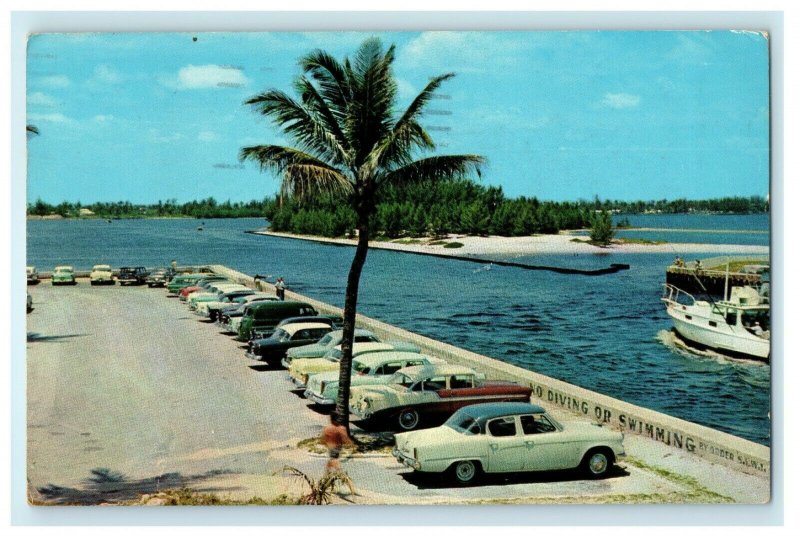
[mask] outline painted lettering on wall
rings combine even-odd
[[[662,424],[649,422],[636,415],[624,414],[610,408],[571,396],[541,385],[531,384],[533,395],[542,400],[577,414],[593,417],[598,422],[605,423],[626,433],[649,437],[666,445],[675,447],[690,453],[695,453],[714,458],[720,458],[765,473],[769,471],[769,463],[754,459],[740,452],[727,449],[723,446],[712,444],[694,437],[687,433],[673,430]]]

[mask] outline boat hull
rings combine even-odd
[[[765,360],[769,360],[770,350],[770,343],[768,339],[764,339],[748,333],[744,334],[737,332],[736,327],[732,327],[726,324],[723,319],[710,319],[695,312],[691,314],[691,321],[686,319],[686,312],[677,311],[673,308],[668,308],[668,313],[672,319],[676,331],[680,336],[689,341],[706,347],[724,352],[739,355]],[[718,326],[714,328],[708,325],[709,320],[716,322]]]

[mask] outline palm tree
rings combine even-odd
[[[284,92],[273,89],[250,98],[245,103],[273,121],[298,147],[262,145],[241,148],[240,159],[257,161],[262,169],[281,173],[281,193],[301,200],[325,193],[341,194],[355,211],[358,234],[357,247],[348,277],[345,297],[342,351],[336,412],[341,423],[349,429],[349,402],[352,349],[360,275],[367,256],[371,217],[376,210],[376,194],[384,187],[410,182],[465,177],[474,172],[479,175],[484,159],[479,155],[423,156],[425,152],[436,149],[432,139],[419,122],[425,108],[441,85],[455,75],[451,73],[433,77],[402,114],[395,113],[397,86],[392,70],[395,53],[394,45],[385,51],[379,39],[371,37],[362,43],[351,62],[347,57],[341,63],[324,51],[318,49],[299,60],[304,73],[293,82],[299,101]]]

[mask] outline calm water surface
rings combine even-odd
[[[369,316],[614,397],[769,445],[770,373],[769,365],[688,354],[670,344],[670,322],[659,300],[665,267],[672,261],[674,254],[549,255],[516,258],[522,262],[586,268],[606,267],[611,262],[630,263],[631,270],[598,278],[531,271],[375,250],[370,252],[363,274],[358,309]],[[353,249],[243,233],[266,224],[262,219],[206,220],[204,232],[197,231],[198,220],[62,221],[28,221],[28,263],[46,271],[59,264],[72,264],[78,269],[89,269],[94,264],[158,266],[177,258],[180,265],[220,263],[249,274],[284,276],[291,290],[342,307],[345,281],[353,253]],[[656,215],[629,219],[636,227],[767,230],[767,218],[691,215],[687,222]],[[705,233],[693,233],[691,242],[711,242]],[[721,243],[740,244],[732,233]]]

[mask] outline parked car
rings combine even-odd
[[[75,285],[77,282],[75,276],[74,270],[72,266],[58,266],[54,268],[51,278],[52,285]]]
[[[433,473],[448,472],[457,483],[466,484],[473,482],[483,473],[561,470],[580,467],[590,479],[607,476],[618,456],[624,456],[623,434],[592,423],[569,422],[561,424],[537,405],[510,402],[470,405],[458,410],[442,426],[428,430],[399,433],[395,437],[396,445],[393,452],[398,461],[418,472]]]
[[[207,291],[200,291],[190,294],[187,298],[187,302],[191,311],[196,311],[199,305],[206,302],[215,302],[228,293],[235,292],[243,293],[244,295],[253,294],[256,292],[240,284],[230,283],[220,283],[209,287]]]
[[[234,282],[225,277],[217,276],[211,276],[207,275],[196,281],[193,285],[191,285],[183,288],[177,293],[181,301],[188,301],[190,294],[201,292],[206,292],[212,285],[224,283],[233,284]]]
[[[350,392],[350,410],[358,424],[364,428],[372,428],[377,425],[394,430],[409,431],[417,428],[439,425],[457,410],[468,405],[484,402],[529,402],[532,388],[507,381],[485,381],[482,375],[465,366],[435,364],[437,365],[418,366],[401,369],[385,385],[356,387]]]
[[[26,305],[26,312],[29,313],[33,311],[33,301],[32,297],[29,292],[28,294],[27,292]]]
[[[106,264],[102,264],[98,265],[94,265],[90,274],[90,285],[113,285],[115,283],[111,266]]]
[[[312,358],[296,359],[292,361],[288,368],[288,375],[296,387],[306,389],[308,380],[311,376],[322,372],[338,370],[342,355],[341,344],[329,350],[322,358]],[[390,343],[374,342],[354,343],[352,354],[354,358],[364,354],[396,351],[401,350],[413,353],[419,353],[420,349],[416,346],[404,346],[400,348]]]
[[[270,338],[251,341],[246,356],[251,359],[272,363],[278,363],[285,354],[287,349],[315,342],[331,331],[331,325],[317,322],[307,323],[298,323],[286,324],[276,329]]]
[[[213,300],[199,300],[195,302],[194,314],[204,317],[210,317],[211,307],[217,311],[221,308],[230,305],[234,299],[258,294],[252,289],[244,287],[241,288],[229,290],[217,295]],[[190,309],[192,308],[190,303]]]
[[[216,316],[217,324],[228,329],[232,318],[241,318],[247,305],[255,302],[270,301],[280,301],[274,294],[260,293],[255,294],[243,297],[239,297],[233,300],[230,305],[222,307],[217,311]],[[214,319],[214,309],[210,309],[209,314],[210,318]],[[236,330],[227,330],[235,333],[238,331],[238,326]]]
[[[146,281],[146,279],[149,274],[145,267],[121,267],[119,271],[117,279],[121,285],[143,285]]]
[[[37,270],[35,266],[26,266],[26,270],[27,284],[32,285],[38,284],[40,282],[40,278]]]
[[[192,286],[198,281],[206,275],[198,273],[192,273],[188,274],[181,274],[175,275],[166,287],[168,293],[177,294],[182,289],[186,287]]]
[[[342,320],[341,316],[318,314],[320,315],[290,317],[282,320],[275,328],[276,329],[287,324],[307,322],[321,322],[326,324],[331,327],[332,331],[335,328],[341,328],[341,324],[338,322]],[[250,341],[269,338],[275,330],[252,330]]]
[[[285,359],[281,362],[284,367],[289,368],[292,361],[297,358],[306,358],[310,359],[322,357],[332,349],[341,344],[343,336],[343,330],[339,329],[330,333],[315,344],[295,348],[287,351]],[[354,343],[380,342],[380,339],[370,331],[362,329],[356,329],[354,335]],[[414,352],[420,352],[419,347],[410,343],[395,341],[389,342],[393,346],[395,350],[408,350]]]
[[[445,364],[444,360],[417,353],[401,351],[386,351],[361,354],[354,358],[352,364],[351,387],[384,384],[400,369],[413,366],[433,364]],[[338,396],[339,380],[339,373],[338,369],[318,373],[310,375],[306,384],[305,397],[315,403],[322,406],[334,405]]]
[[[165,287],[173,276],[174,274],[172,269],[162,268],[158,268],[150,273],[145,280],[146,283],[149,288],[161,287]]]
[[[265,330],[273,330],[279,322],[288,317],[304,315],[317,315],[317,312],[311,305],[304,302],[290,301],[266,301],[248,305],[245,310],[238,327],[236,340],[245,341],[249,340],[252,331],[260,329]]]

